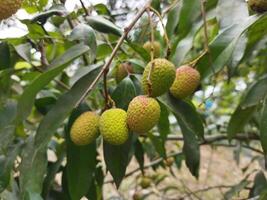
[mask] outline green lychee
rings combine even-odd
[[[151,51],[151,47],[153,47],[154,57],[155,58],[161,57],[160,56],[160,52],[161,46],[159,42],[155,41],[153,42],[147,41],[143,46],[143,47],[150,55]]]
[[[85,112],[78,117],[74,122],[71,128],[70,133],[71,140],[77,145],[85,145],[89,144],[95,140],[99,133],[99,117],[96,113],[87,111],[89,112]]]
[[[194,92],[197,88],[200,83],[200,75],[198,71],[190,66],[185,65],[180,67],[176,70],[176,76],[175,80],[172,85],[170,89],[171,94],[175,97],[179,99],[183,99],[193,94]]]
[[[144,189],[148,188],[149,186],[150,188],[151,183],[151,179],[149,177],[145,176],[143,177],[142,178],[140,182],[140,186]]]
[[[248,3],[249,6],[253,11],[258,12],[260,13],[265,12],[267,11],[267,0],[249,0]]]
[[[129,73],[133,73],[133,68],[131,64],[129,63],[125,63],[127,62],[123,63],[117,66],[115,70],[115,78],[117,83],[118,83],[124,79]]]
[[[129,132],[128,134],[127,119],[127,114],[124,110],[115,108],[106,111],[101,115],[99,125],[100,123],[100,132],[106,142],[111,144],[114,145],[120,145],[126,142],[128,138]]]
[[[159,103],[154,99],[149,97],[143,96],[137,96],[130,102],[127,113],[127,123],[130,130],[136,133],[142,134],[147,132],[153,128],[158,122],[160,117],[160,112],[161,112]]]
[[[4,19],[6,19],[10,17],[17,12],[18,9],[21,8],[23,0],[1,0],[0,3],[0,21]]]
[[[175,66],[169,61],[165,59],[158,58],[148,63],[148,64],[145,68],[142,79],[142,84],[145,95],[150,93],[151,98],[152,97],[156,97],[161,95],[168,91],[172,84],[175,78]],[[150,79],[151,87],[150,86],[148,78],[150,75]]]

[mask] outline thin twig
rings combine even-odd
[[[151,11],[153,11],[158,17],[160,21],[164,32],[164,36],[167,46],[167,51],[166,58],[168,58],[170,56],[171,52],[171,47],[169,39],[167,33],[163,20],[163,19],[159,12],[152,7],[150,7]]]
[[[148,7],[146,12],[147,12],[150,25],[151,32],[150,45],[150,51],[151,63],[151,67],[150,67],[147,79],[148,89],[148,95],[151,96],[152,92],[152,87],[151,76],[152,72],[154,69],[154,65],[155,65],[153,60],[154,60],[154,31],[153,22],[151,18],[150,11],[150,7],[149,9]]]
[[[146,10],[150,5],[151,1],[149,1],[149,3],[140,10],[128,27],[126,27],[122,36],[121,36],[110,57],[97,76],[90,86],[87,89],[81,97],[77,104],[75,105],[77,106],[84,101],[84,100],[96,85],[107,68],[109,68],[109,67],[113,60],[116,54],[120,47],[123,43],[125,39],[126,37],[127,39],[128,34],[136,23],[144,13]]]
[[[143,169],[146,169],[156,165],[160,163],[164,160],[163,158],[159,158],[155,160],[145,165],[144,165]],[[141,172],[140,169],[140,167],[137,168],[131,171],[124,176],[125,178],[131,176],[133,174],[138,173],[136,172]],[[173,157],[177,156],[177,155],[181,154],[180,150],[179,152],[174,152],[166,156],[166,158]],[[112,183],[115,181],[113,180],[106,180],[104,184]]]
[[[85,6],[84,2],[81,0],[79,0],[86,15],[87,16],[89,16],[89,13],[86,7]]]

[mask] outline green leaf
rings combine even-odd
[[[265,158],[265,166],[267,169],[267,101],[266,99],[263,106],[263,110],[261,115],[260,126],[260,138],[262,147],[264,152]]]
[[[235,49],[237,43],[244,32],[251,26],[258,21],[260,21],[264,20],[264,16],[255,15],[247,18],[243,19],[243,23],[237,24],[235,24],[226,29],[214,39],[214,40],[209,46],[210,50],[210,54],[207,54],[201,58],[197,65],[199,72],[200,70],[201,78],[203,79],[207,78],[213,74],[218,72],[223,69],[224,66],[230,62]],[[212,62],[209,61],[211,60]]]
[[[144,150],[142,144],[139,140],[138,138],[134,144],[135,156],[135,157],[139,165],[141,171],[143,172],[144,168]]]
[[[34,144],[34,139],[31,135],[27,141],[26,147],[25,148],[22,153],[22,161],[20,165],[20,175],[19,180],[21,191],[21,199],[33,200],[37,199],[35,197],[40,195],[42,191],[42,187],[47,167],[47,161],[46,148],[39,148],[38,150]]]
[[[132,134],[131,133],[127,141],[127,142],[122,145],[115,146],[109,144],[104,141],[104,158],[107,168],[107,169],[111,174],[117,187],[118,189],[125,175],[126,169],[129,162],[131,158],[131,154],[130,153],[132,150],[133,146],[134,138]]]
[[[81,25],[76,26],[73,30],[68,38],[68,39],[72,41],[76,40],[77,41],[81,41],[85,43],[86,45],[90,47],[90,60],[93,62],[96,56],[97,43],[96,42],[96,35],[94,30],[89,26],[84,24],[79,24]]]
[[[17,122],[18,122],[25,119],[29,114],[30,113],[34,103],[35,98],[38,92],[52,80],[57,76],[67,67],[69,63],[89,50],[89,47],[79,44],[74,46],[69,49],[59,58],[54,61],[50,66],[50,70],[47,71],[37,77],[24,91],[19,100],[18,105]]]
[[[123,35],[122,34],[122,30],[114,24],[108,20],[100,16],[96,16],[90,17],[92,16],[88,17],[87,18],[87,22],[91,27],[100,32],[106,33],[109,34],[113,34],[119,36]]]
[[[69,92],[68,92],[59,98],[57,102],[53,107],[43,119],[40,124],[37,131],[35,138],[35,145],[38,147],[42,146],[46,146],[50,140],[52,136],[58,127],[62,124],[64,120],[70,113],[85,92],[94,80],[97,75],[98,75],[99,71],[99,69],[98,68],[93,70],[84,76],[78,81],[74,85]]]
[[[263,172],[261,171],[259,171],[256,175],[254,180],[254,184],[251,190],[250,189],[249,198],[252,198],[262,194],[262,192],[264,192],[267,188],[267,181],[265,176]]]
[[[129,104],[132,99],[136,96],[136,92],[135,87],[132,81],[128,76],[127,78],[123,79],[119,84],[112,94],[111,96],[114,101],[115,101],[116,105],[116,107],[121,108],[125,110],[127,110]]]
[[[181,7],[177,2],[177,5],[172,8],[168,13],[168,17],[166,27],[167,34],[170,39],[172,37],[177,26],[179,21],[180,12],[181,8]]]
[[[234,198],[233,197],[243,190],[250,182],[247,180],[242,180],[241,182],[234,186],[228,191],[226,192],[224,197],[226,200],[230,200]]]
[[[146,62],[150,61],[150,56],[148,52],[142,47],[139,45],[139,44],[128,41],[127,43],[129,46],[130,47],[137,53],[140,54],[138,55],[142,57],[140,58],[142,58],[146,61],[148,61]]]
[[[166,157],[166,152],[164,144],[166,143],[164,143],[165,141],[163,139],[153,135],[150,131],[148,134],[148,136],[151,141],[157,152],[162,157]]]
[[[0,44],[0,59],[1,61],[0,66],[0,70],[7,69],[5,68],[10,68],[11,66],[11,62],[10,58],[11,60],[10,56],[11,57],[8,43],[4,42]]]
[[[14,162],[17,157],[17,156],[21,150],[21,143],[17,144],[19,145],[14,146],[16,147],[10,149],[6,155],[1,155],[0,153],[0,170],[0,193],[1,193],[8,187],[10,180],[11,172],[13,168]]]
[[[252,107],[250,106],[255,106],[262,102],[267,95],[267,75],[265,75],[251,85],[248,90],[245,96],[242,100],[241,107],[243,108]]]
[[[200,138],[204,136],[204,130],[203,125],[201,119],[194,108],[189,104],[183,101],[175,99],[175,98],[168,94],[166,98],[166,100],[161,100],[161,102],[167,106],[169,110],[171,110],[175,116],[176,117],[181,129],[183,135],[184,141],[183,152],[185,156],[185,158],[186,164],[192,174],[193,175],[198,178],[199,174],[200,158],[200,149],[196,136],[200,137]]]
[[[27,43],[26,44],[22,44],[15,46],[14,47],[19,56],[25,60],[26,61],[30,63],[31,61],[31,51],[32,47],[31,44]]]
[[[192,26],[196,20],[200,17],[201,13],[200,1],[198,0],[193,0],[187,1],[189,0],[183,0],[182,3],[182,7],[180,12],[179,23],[177,29],[179,36],[179,40],[183,38],[188,34],[192,27]]]
[[[161,139],[164,141],[165,141],[168,135],[171,132],[170,127],[169,117],[169,113],[165,105],[161,103],[160,104],[161,112],[159,121],[158,125],[158,129],[160,134]]]
[[[16,111],[17,104],[13,101],[7,101],[5,105],[1,108],[0,109],[0,154],[5,151],[8,146],[12,141],[14,138],[15,126],[13,123],[16,116]]]
[[[67,166],[66,164],[67,169],[68,189],[72,200],[79,200],[87,194],[93,179],[93,175],[95,171],[96,163],[96,141],[88,145],[82,146],[78,146],[73,143],[70,138],[70,130],[73,123],[78,116],[84,112],[88,110],[88,106],[81,106],[74,110],[70,117],[68,125],[66,130],[67,150]]]
[[[230,121],[228,125],[227,132],[229,139],[231,139],[237,134],[242,132],[244,128],[244,127],[247,123],[252,117],[254,112],[256,109],[256,107],[255,106],[251,107],[243,108],[239,106],[238,106],[234,113],[231,116],[231,117]]]
[[[192,104],[185,101],[181,100],[175,98],[169,94],[166,97],[166,99],[160,99],[160,101],[184,123],[194,134],[200,138],[203,138],[204,136],[204,129],[202,120],[200,116],[197,112],[195,108]]]
[[[23,3],[23,8],[29,13],[34,13],[39,11],[43,11],[42,10],[46,5],[48,1],[49,0],[24,0]]]

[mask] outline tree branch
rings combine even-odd
[[[126,27],[122,36],[121,36],[110,57],[99,73],[95,79],[82,96],[76,105],[77,106],[84,101],[84,100],[96,85],[104,73],[107,68],[109,68],[110,65],[120,47],[123,43],[125,39],[126,37],[127,39],[128,34],[136,23],[144,13],[146,10],[150,5],[151,1],[149,1],[149,3],[140,10],[128,27]]]

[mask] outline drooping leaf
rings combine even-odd
[[[210,50],[210,54],[207,54],[200,59],[197,66],[201,74],[201,78],[204,79],[210,76],[214,73],[216,73],[223,69],[224,66],[229,63],[231,59],[237,43],[242,34],[251,26],[255,23],[257,22],[265,19],[264,16],[261,16],[256,15],[243,19],[243,23],[238,24],[235,24],[226,29],[214,39],[214,40],[209,46]]]
[[[91,27],[100,32],[106,33],[109,34],[114,34],[118,36],[121,36],[122,34],[122,30],[110,21],[100,16],[92,16],[88,17],[87,18],[87,22]]]
[[[244,127],[247,123],[252,117],[254,112],[256,109],[256,107],[255,106],[251,107],[243,108],[239,106],[237,108],[231,116],[231,117],[230,121],[228,125],[227,132],[229,139],[231,139],[237,134],[242,132],[244,128]]]
[[[20,143],[13,148],[10,148],[10,149],[5,156],[0,154],[0,188],[0,193],[1,193],[8,187],[10,180],[11,173],[14,163],[15,160],[17,156],[21,150],[21,143]]]
[[[69,37],[69,40],[73,41],[75,40],[84,42],[84,43],[90,47],[90,60],[92,61],[95,59],[96,55],[97,44],[96,43],[96,35],[94,30],[89,26],[84,24],[79,24],[81,25],[76,26],[71,33]]]
[[[161,102],[172,112],[181,120],[182,120],[185,125],[197,136],[200,138],[203,138],[204,136],[204,130],[203,123],[201,118],[197,112],[195,108],[192,104],[175,98],[168,94],[166,97],[166,99],[160,99]]]
[[[252,107],[250,106],[255,106],[263,101],[263,100],[267,95],[267,75],[265,75],[255,82],[249,87],[247,92],[245,96],[242,100],[241,107],[243,108]]]
[[[185,158],[186,164],[192,174],[193,175],[198,178],[199,174],[200,158],[200,148],[197,140],[197,136],[201,138],[202,137],[204,136],[204,130],[202,122],[199,116],[193,107],[189,104],[183,101],[175,99],[175,98],[168,94],[165,100],[161,100],[162,103],[166,105],[175,116],[176,117],[181,129],[183,135],[184,141],[183,152],[185,156]]]
[[[119,84],[112,94],[111,96],[114,101],[115,101],[116,105],[116,107],[121,108],[127,110],[129,104],[132,99],[136,96],[136,92],[135,87],[132,81],[128,76],[127,78],[123,79]]]
[[[252,198],[262,194],[263,191],[267,189],[267,181],[265,176],[263,172],[261,171],[259,171],[256,175],[254,180],[254,184],[251,190],[250,189],[249,198]]]
[[[57,76],[67,67],[69,63],[89,50],[89,47],[79,44],[74,46],[69,49],[60,57],[53,62],[50,66],[50,70],[47,71],[37,77],[24,91],[19,100],[18,105],[17,121],[19,121],[25,119],[28,115],[29,114],[34,103],[35,98],[38,92],[52,80]]]
[[[82,105],[73,111],[70,117],[68,125],[66,129],[67,149],[67,168],[68,188],[70,195],[73,200],[78,200],[87,194],[93,179],[93,175],[95,171],[96,163],[96,141],[88,145],[82,146],[78,146],[73,143],[70,138],[70,129],[73,123],[78,116],[84,112],[88,111],[88,107]]]
[[[158,125],[158,129],[160,134],[161,139],[164,141],[165,141],[168,135],[171,132],[170,127],[169,117],[169,113],[165,105],[161,103],[160,104],[161,112],[159,121]]]
[[[234,186],[229,190],[226,192],[224,197],[226,200],[230,200],[242,190],[250,183],[248,180],[242,180],[242,181]]]
[[[180,13],[181,7],[179,4],[175,5],[168,13],[168,17],[166,27],[166,29],[168,37],[171,37],[173,35],[176,28],[178,24],[179,20]]]
[[[118,189],[125,175],[126,169],[128,165],[131,158],[130,153],[132,151],[133,145],[133,138],[134,138],[132,134],[131,133],[127,141],[127,142],[122,145],[114,146],[104,142],[104,158],[107,168],[107,169],[111,174],[117,187]]]
[[[53,107],[47,114],[41,122],[38,128],[35,138],[35,145],[39,147],[40,146],[46,146],[54,133],[59,126],[60,126],[64,120],[70,113],[82,96],[89,86],[93,81],[99,72],[99,68],[95,69],[94,69],[90,72],[84,76],[78,81],[74,85],[71,90],[59,98],[57,102]]]
[[[44,177],[47,167],[47,161],[46,148],[39,148],[38,150],[34,144],[34,139],[31,135],[27,140],[27,144],[22,153],[22,162],[20,166],[20,175],[19,180],[21,191],[21,199],[33,200],[37,199],[41,199],[42,185],[43,185]]]
[[[141,142],[137,139],[134,145],[135,155],[135,157],[139,165],[141,171],[143,172],[144,166],[144,150]]]
[[[148,136],[152,143],[157,153],[162,157],[166,157],[166,152],[164,144],[166,143],[164,143],[165,141],[163,139],[153,135],[152,133],[148,133]]]

